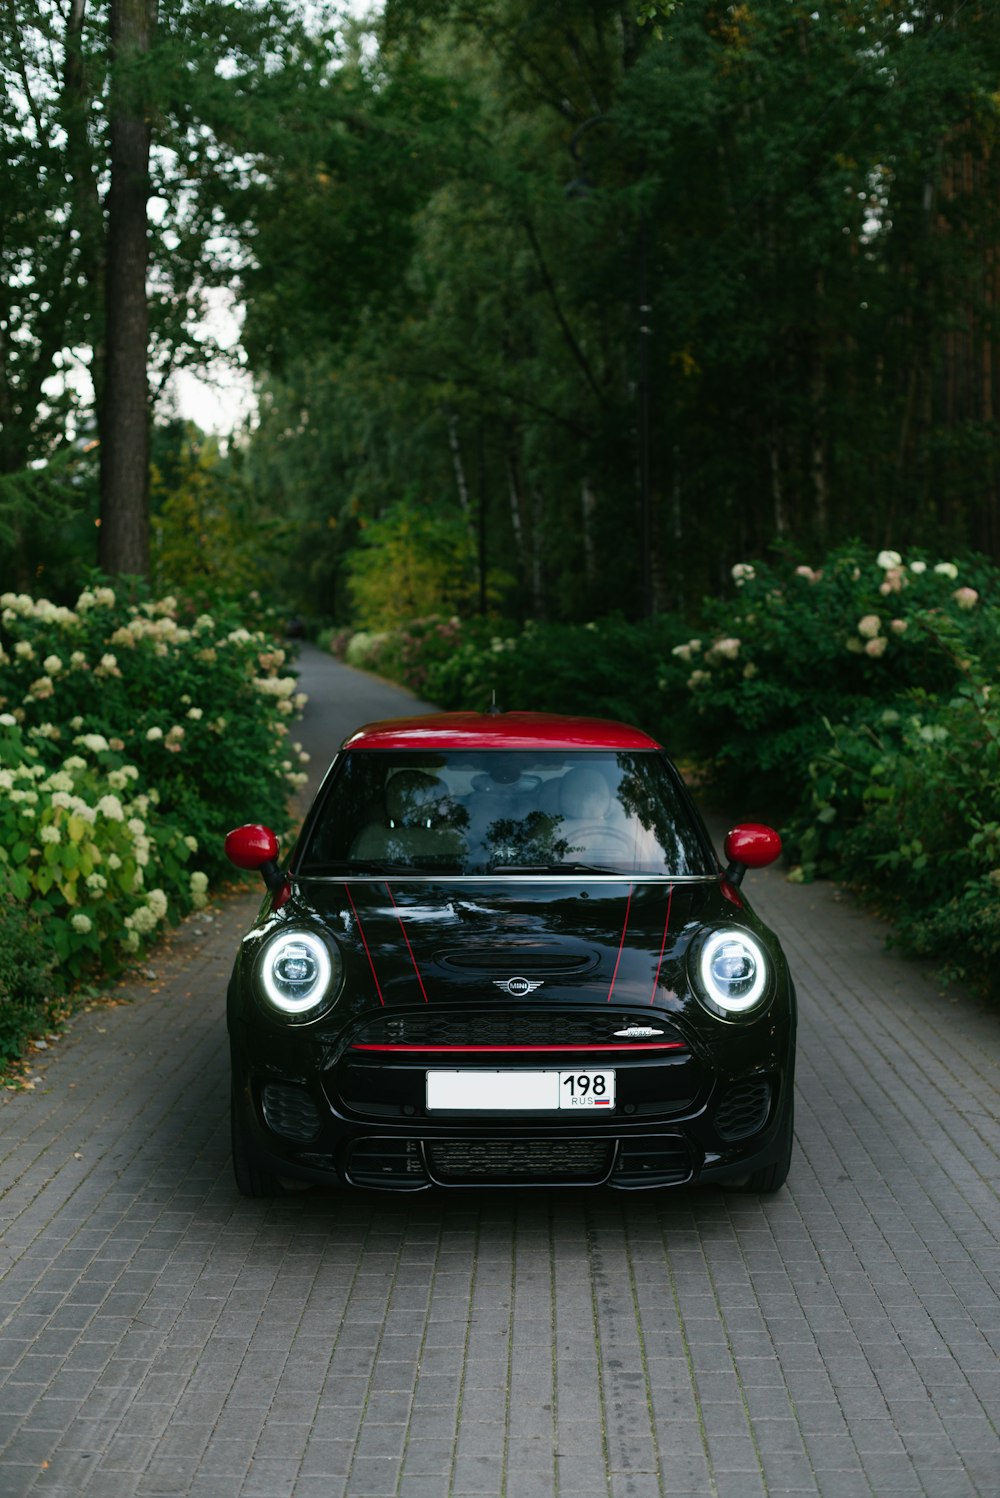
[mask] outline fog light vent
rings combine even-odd
[[[616,1185],[658,1185],[679,1184],[689,1179],[692,1173],[690,1155],[686,1142],[680,1136],[652,1136],[643,1138],[629,1138],[622,1141],[614,1178]]]
[[[308,1092],[302,1087],[292,1084],[267,1083],[262,1089],[261,1100],[266,1124],[273,1132],[285,1138],[300,1142],[308,1142],[315,1138],[320,1128],[320,1119],[318,1111]]]
[[[764,1126],[770,1110],[771,1098],[771,1084],[761,1078],[735,1085],[726,1092],[716,1112],[715,1120],[717,1133],[724,1140],[733,1141],[747,1137],[757,1132]]]
[[[375,1137],[359,1140],[353,1147],[348,1168],[352,1181],[361,1185],[391,1186],[397,1184],[419,1185],[427,1181],[418,1141],[413,1140]]]

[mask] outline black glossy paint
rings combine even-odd
[[[794,994],[780,946],[744,899],[737,906],[720,878],[693,883],[607,881],[558,877],[548,880],[305,880],[293,885],[292,898],[276,913],[265,912],[243,942],[230,986],[229,1017],[239,1115],[260,1159],[276,1174],[410,1189],[427,1184],[426,1174],[373,1181],[351,1163],[351,1148],[378,1149],[374,1137],[421,1150],[424,1171],[437,1140],[513,1140],[609,1140],[616,1184],[632,1187],[755,1169],[774,1157],[792,1085],[795,1019]],[[618,1080],[618,1103],[613,1115],[426,1114],[423,1080],[429,1067],[589,1067],[613,1064]],[[361,1053],[351,1044],[379,1033],[379,1025],[426,1022],[431,1016],[462,1018],[470,1033],[516,1036],[549,1015],[555,1037],[585,1021],[610,1047],[624,1044],[615,1032],[629,1025],[653,1025],[680,1048],[672,1053],[631,1050],[503,1054],[455,1051]],[[263,940],[284,925],[303,925],[332,935],[344,959],[344,981],[337,1002],[315,1022],[291,1023],[269,1011],[256,994],[252,965]],[[703,930],[720,924],[741,926],[759,937],[770,957],[771,975],[767,1001],[753,1019],[720,1020],[697,999],[689,970],[690,946]],[[259,1097],[267,1082],[304,1089],[320,1120],[315,1137],[305,1143],[279,1137],[266,1127]],[[759,1082],[771,1091],[766,1123],[749,1138],[735,1142],[718,1137],[713,1113],[733,1086],[751,1090]],[[689,1169],[655,1170],[659,1155],[643,1155],[645,1176],[629,1168],[628,1140],[647,1152],[665,1141],[689,1158]],[[530,995],[510,997],[495,984],[514,975],[539,983]]]

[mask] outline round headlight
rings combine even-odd
[[[697,961],[699,987],[706,998],[726,1014],[739,1015],[755,1007],[763,997],[767,986],[768,971],[765,955],[758,942],[746,932],[731,928],[717,930],[710,934],[701,945]]]
[[[315,933],[301,930],[290,930],[275,936],[263,949],[258,968],[262,990],[269,1004],[287,1016],[304,1016],[319,1008],[330,996],[340,976],[341,967],[339,957],[335,958],[329,946]]]

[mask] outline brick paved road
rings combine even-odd
[[[543,1191],[402,1198],[310,1192],[272,1204],[239,1200],[229,1177],[223,990],[234,945],[257,903],[256,894],[225,904],[213,921],[189,921],[130,1006],[91,1011],[40,1065],[34,1093],[4,1095],[0,1115],[3,1238],[0,1295],[0,1498],[69,1493],[98,1498],[546,1498],[799,1495],[1000,1496],[1000,1124],[1000,1023],[967,999],[943,1000],[920,968],[884,954],[879,930],[825,887],[793,887],[772,871],[749,879],[758,909],[782,931],[803,1004],[796,1155],[789,1188],[764,1202],[714,1190],[623,1196]],[[335,688],[324,716],[315,708],[303,738],[340,731],[361,718],[409,710],[401,694],[308,656],[306,686]]]

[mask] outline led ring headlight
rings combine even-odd
[[[766,959],[758,942],[746,932],[735,928],[714,930],[702,943],[697,960],[697,971],[701,990],[709,1001],[726,1015],[741,1015],[758,1005],[765,992],[768,976]]]
[[[269,1004],[280,1013],[293,1017],[305,1015],[318,1008],[329,995],[334,981],[334,962],[327,944],[314,933],[303,930],[289,930],[275,937],[266,945],[260,957],[258,970],[263,993]]]

